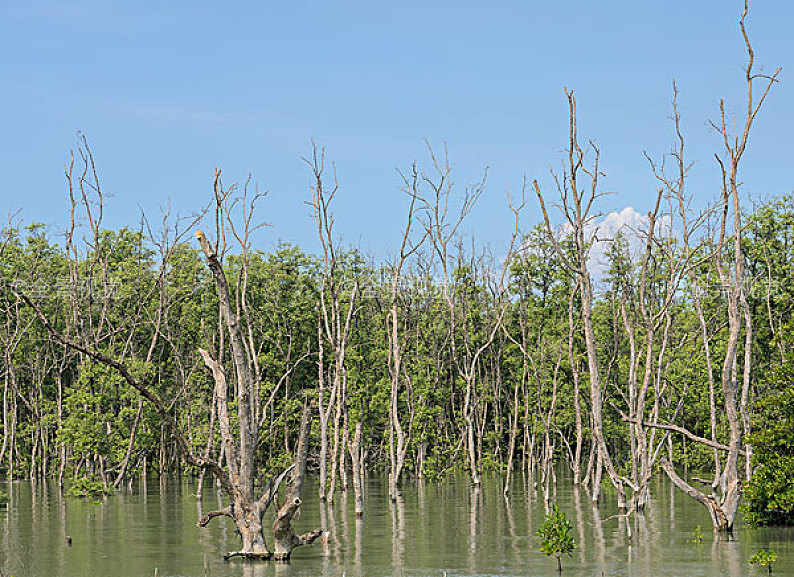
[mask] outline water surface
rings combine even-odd
[[[512,488],[511,499],[503,499],[499,478],[485,479],[481,490],[473,490],[465,478],[418,486],[408,483],[394,505],[386,498],[384,481],[376,478],[367,481],[365,518],[354,518],[352,496],[338,491],[338,498],[322,517],[314,486],[306,486],[303,509],[293,522],[298,533],[326,525],[330,533],[329,542],[295,550],[291,563],[222,561],[223,553],[240,548],[232,523],[224,518],[215,519],[205,530],[194,525],[203,512],[223,505],[209,484],[202,505],[195,500],[195,482],[170,479],[132,485],[132,490],[98,501],[62,497],[54,484],[13,483],[2,488],[14,496],[9,509],[0,509],[0,568],[2,577],[101,577],[177,576],[286,577],[311,576],[440,576],[556,576],[556,562],[540,554],[537,532],[545,512],[542,494],[520,477]],[[794,575],[794,532],[791,528],[753,529],[739,525],[731,539],[712,535],[707,511],[661,477],[653,481],[653,500],[648,510],[628,527],[625,520],[616,516],[615,504],[607,490],[601,508],[593,508],[585,491],[576,489],[561,479],[554,498],[572,522],[577,547],[571,557],[563,557],[564,575],[596,577],[727,576],[766,575],[766,570],[747,561],[760,548],[775,550],[779,558],[773,569],[777,575]],[[699,524],[703,531],[702,543],[693,543],[693,532]],[[72,536],[72,546],[68,546],[66,536]]]

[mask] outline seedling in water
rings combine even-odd
[[[748,563],[753,564],[759,563],[763,566],[767,567],[768,573],[772,574],[772,563],[777,561],[777,556],[775,552],[771,550],[762,550],[757,551],[750,559]]]
[[[573,538],[570,534],[571,528],[571,524],[564,513],[559,510],[556,504],[554,504],[551,512],[547,514],[540,530],[536,533],[541,539],[541,551],[547,556],[553,556],[557,559],[558,567],[558,571],[562,572],[561,561],[562,554],[570,555],[575,547],[575,543]]]

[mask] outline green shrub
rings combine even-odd
[[[695,527],[692,533],[692,538],[688,540],[691,543],[697,544],[701,544],[703,540],[703,535],[700,524]]]
[[[112,490],[105,485],[102,481],[95,477],[82,477],[74,481],[69,488],[67,494],[72,497],[83,498],[90,498],[95,499],[103,496],[112,494]]]
[[[567,518],[565,513],[561,512],[555,503],[552,507],[552,511],[547,514],[537,535],[541,538],[541,545],[540,550],[547,556],[553,556],[557,559],[558,567],[558,571],[562,572],[561,560],[561,556],[566,553],[570,556],[575,546],[574,538],[570,535],[571,529],[571,523]]]
[[[772,573],[772,563],[777,561],[777,556],[775,552],[770,550],[764,550],[762,549],[757,552],[750,558],[749,563],[754,564],[758,563],[765,567],[767,567],[768,573]]]
[[[794,347],[790,347],[787,354],[787,361],[772,374],[771,385],[779,391],[762,399],[755,410],[756,427],[749,439],[753,445],[754,463],[760,463],[745,488],[745,520],[752,525],[794,525]],[[791,340],[790,326],[786,333]]]

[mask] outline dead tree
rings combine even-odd
[[[263,515],[275,496],[281,482],[291,470],[295,470],[292,483],[293,493],[298,494],[291,503],[296,511],[299,506],[300,485],[305,470],[307,425],[304,421],[301,428],[302,443],[298,450],[295,464],[270,481],[262,494],[256,493],[255,484],[258,469],[257,448],[259,443],[258,396],[260,377],[251,335],[247,339],[239,317],[232,305],[228,283],[218,255],[218,244],[227,225],[243,244],[244,260],[246,251],[251,212],[246,213],[242,235],[236,232],[231,224],[230,206],[227,201],[231,189],[224,189],[221,182],[220,171],[216,171],[214,188],[216,201],[216,245],[212,246],[202,231],[196,231],[196,236],[216,285],[221,315],[227,332],[236,382],[236,408],[238,439],[234,436],[229,411],[229,389],[224,366],[203,349],[199,351],[207,367],[211,370],[215,385],[214,394],[218,425],[224,447],[228,473],[221,471],[226,478],[220,480],[230,500],[230,505],[222,510],[207,513],[199,522],[199,526],[205,526],[213,517],[225,515],[232,518],[242,538],[242,550],[225,556],[266,559],[272,556],[264,538],[262,523]],[[288,549],[281,549],[279,555],[286,559],[295,546],[311,543],[322,531],[317,530],[300,542],[296,542]],[[292,511],[278,527],[280,536],[291,527]],[[238,301],[245,316],[246,304],[242,295]],[[303,421],[309,418],[305,412]]]
[[[339,187],[335,179],[331,189],[326,190],[325,181],[324,151],[314,145],[312,159],[305,159],[312,172],[311,197],[310,203],[322,248],[323,275],[318,312],[318,337],[321,348],[324,340],[330,344],[334,362],[331,368],[331,388],[327,401],[322,348],[320,353],[318,406],[320,415],[320,431],[319,496],[322,501],[332,501],[336,485],[337,472],[344,469],[345,456],[348,433],[347,379],[346,356],[352,323],[359,310],[356,306],[359,287],[357,279],[353,284],[345,307],[339,257],[333,236],[334,217],[330,206]],[[329,425],[332,412],[334,416],[333,425],[333,444],[331,448],[330,484],[328,478]]]
[[[576,105],[574,94],[566,89],[569,106],[569,136],[568,157],[565,172],[561,180],[555,177],[561,201],[559,207],[567,221],[574,248],[572,255],[567,255],[554,233],[539,182],[534,181],[534,187],[542,210],[547,233],[562,263],[577,276],[581,299],[581,315],[589,368],[592,430],[598,458],[596,470],[600,470],[599,465],[603,466],[617,491],[619,509],[626,509],[626,499],[623,483],[614,466],[603,435],[603,397],[601,373],[597,356],[597,346],[592,320],[593,288],[588,263],[591,248],[594,238],[594,220],[599,215],[592,212],[594,202],[604,194],[598,191],[599,173],[599,149],[591,142],[594,159],[592,167],[585,166],[585,154],[578,141],[577,128]],[[600,480],[597,474],[593,484],[592,501],[597,502],[599,498]]]
[[[724,99],[720,103],[720,120],[711,124],[722,137],[723,155],[715,155],[720,170],[722,195],[718,242],[713,253],[713,261],[726,296],[728,333],[721,373],[720,382],[729,429],[728,444],[724,445],[709,439],[696,439],[701,443],[726,452],[727,456],[716,480],[722,495],[707,495],[678,475],[670,462],[663,459],[660,464],[676,486],[706,507],[711,517],[715,530],[731,532],[737,515],[742,494],[743,480],[739,470],[739,457],[744,456],[746,468],[745,477],[749,475],[752,463],[752,446],[743,444],[743,437],[750,432],[749,409],[750,383],[752,364],[752,325],[745,287],[744,256],[741,245],[743,228],[739,192],[738,169],[747,145],[751,127],[766,98],[782,70],[778,67],[771,76],[754,72],[754,54],[745,25],[749,4],[745,1],[744,9],[739,21],[739,25],[748,55],[745,77],[747,96],[743,124],[739,132],[728,127],[735,124],[727,119]],[[758,81],[762,82],[761,96],[756,100],[753,89]],[[732,261],[726,262],[724,253],[726,248],[732,249]],[[695,436],[683,428],[676,428],[690,440]],[[739,348],[743,348],[740,379]],[[745,337],[741,343],[742,329]]]
[[[196,235],[216,285],[224,329],[228,333],[235,376],[236,408],[231,407],[226,371],[222,363],[203,350],[199,351],[206,365],[211,369],[214,381],[214,407],[224,449],[226,469],[207,454],[197,457],[188,438],[184,436],[172,410],[172,403],[161,398],[156,391],[156,375],[131,369],[127,357],[113,358],[93,346],[92,341],[79,340],[63,333],[52,324],[37,303],[18,287],[10,287],[18,299],[32,309],[40,321],[55,340],[91,360],[105,365],[114,370],[154,408],[164,429],[169,431],[171,440],[186,463],[199,469],[209,471],[229,498],[230,504],[225,508],[207,513],[197,524],[205,527],[214,517],[227,516],[233,520],[242,538],[242,550],[226,555],[258,559],[269,559],[272,554],[267,545],[262,530],[262,517],[275,496],[281,483],[289,472],[302,466],[301,459],[305,460],[305,451],[301,452],[297,463],[270,480],[260,492],[256,492],[255,480],[258,469],[257,448],[259,442],[256,412],[255,382],[260,377],[254,374],[250,348],[247,344],[239,318],[231,303],[229,288],[217,251],[217,244],[214,248],[200,230]],[[228,208],[222,201],[226,193],[223,189],[218,171],[215,180],[215,189],[218,208],[216,222],[220,231],[228,224]],[[314,539],[308,534],[300,544],[309,544]],[[232,424],[235,420],[240,432],[236,438]],[[233,420],[230,413],[235,410],[237,418]]]
[[[519,214],[524,205],[524,188],[520,205],[514,205],[508,194],[509,207],[514,219],[514,227],[508,250],[500,273],[496,279],[491,278],[494,297],[494,311],[489,320],[491,324],[479,342],[474,342],[469,337],[467,311],[461,310],[457,303],[454,284],[455,267],[466,261],[460,243],[459,230],[465,218],[471,211],[484,190],[487,171],[480,182],[465,189],[457,214],[450,215],[450,203],[454,201],[454,187],[451,176],[451,165],[446,151],[443,159],[438,159],[431,148],[430,153],[434,174],[421,174],[423,188],[428,192],[422,192],[421,199],[424,206],[423,224],[442,274],[442,294],[448,310],[451,353],[456,372],[465,385],[462,413],[464,424],[461,432],[462,442],[465,447],[471,480],[475,488],[481,484],[476,437],[477,433],[475,420],[478,395],[476,384],[477,374],[483,354],[492,344],[504,321],[510,302],[505,293],[505,282],[510,264],[516,253],[519,230]],[[456,242],[459,247],[457,258],[453,257],[452,251]]]
[[[411,241],[411,230],[416,221],[417,213],[416,203],[420,195],[421,177],[415,163],[409,175],[402,175],[404,183],[403,191],[410,197],[409,206],[399,251],[390,268],[391,278],[389,283],[390,291],[390,305],[387,318],[388,356],[388,368],[390,379],[389,416],[389,498],[395,502],[397,498],[397,489],[410,445],[413,421],[413,411],[407,427],[401,420],[398,407],[402,387],[404,367],[404,356],[407,340],[400,333],[401,326],[399,304],[401,276],[409,258],[416,252],[427,237],[427,232],[415,243]]]

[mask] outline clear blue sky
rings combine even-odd
[[[674,142],[668,118],[672,79],[677,79],[690,154],[697,162],[691,184],[704,199],[715,196],[718,182],[712,155],[720,143],[706,122],[717,115],[719,98],[726,97],[730,110],[742,112],[744,51],[738,27],[740,0],[512,2],[305,2],[64,2],[0,0],[0,123],[2,128],[0,216],[21,209],[24,221],[42,221],[61,231],[66,221],[66,191],[63,166],[80,130],[89,138],[109,200],[107,225],[135,224],[141,207],[152,216],[169,200],[176,211],[188,213],[210,200],[212,167],[221,167],[227,182],[244,180],[248,173],[269,193],[259,217],[273,224],[257,240],[263,249],[282,239],[316,250],[315,230],[307,208],[309,174],[300,157],[309,153],[311,138],[323,145],[338,168],[337,230],[346,241],[382,257],[397,243],[404,203],[396,170],[426,159],[425,138],[438,148],[448,145],[459,185],[470,183],[489,165],[488,188],[466,229],[498,251],[509,235],[505,190],[518,191],[523,176],[540,179],[550,193],[549,166],[558,166],[568,130],[564,85],[577,91],[582,137],[595,139],[601,149],[605,188],[617,192],[602,204],[606,211],[632,206],[645,213],[654,187],[642,150],[658,158]],[[783,65],[782,81],[774,90],[752,136],[743,174],[747,192],[762,198],[794,190],[790,172],[794,93],[788,74],[794,69],[794,3],[758,0],[752,4],[748,23],[758,62],[768,72]],[[540,217],[534,200],[524,218],[528,227]]]

